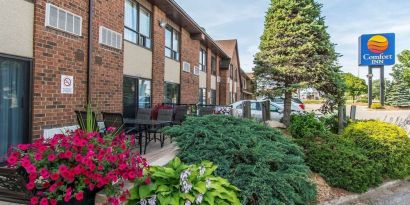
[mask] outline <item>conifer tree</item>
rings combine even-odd
[[[329,87],[333,82],[326,85],[328,81],[336,80],[341,81],[338,75],[338,68],[336,64],[338,55],[334,52],[334,46],[330,41],[330,37],[326,30],[324,19],[321,15],[321,4],[317,3],[313,0],[271,0],[271,4],[265,18],[265,27],[259,48],[260,52],[255,55],[255,74],[261,93],[268,95],[269,92],[275,93],[279,90],[285,96],[283,121],[285,125],[289,125],[290,119],[292,93],[298,88],[305,86],[320,88],[330,89],[334,91],[334,87]]]

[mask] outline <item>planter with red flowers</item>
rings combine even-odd
[[[65,134],[58,134],[50,139],[39,139],[30,144],[22,144],[10,150],[7,162],[10,167],[24,169],[28,176],[26,188],[34,192],[31,200],[31,204],[47,205],[66,204],[94,204],[95,195],[99,191],[104,191],[108,198],[108,203],[113,204],[118,204],[122,201],[126,200],[128,192],[123,189],[125,181],[131,181],[144,176],[144,171],[147,166],[146,160],[139,155],[137,151],[132,151],[135,144],[135,137],[122,134],[116,135],[114,129],[110,129],[109,133],[102,136],[97,132],[86,133],[82,130],[78,130]]]

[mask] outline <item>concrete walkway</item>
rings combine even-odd
[[[391,181],[393,182],[388,182],[377,188],[371,190],[363,194],[358,194],[346,196],[338,199],[323,203],[322,205],[410,205],[410,181]]]

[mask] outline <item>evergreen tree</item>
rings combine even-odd
[[[391,89],[388,94],[387,97],[387,102],[385,102],[389,105],[396,106],[410,106],[410,90],[407,86],[407,83],[401,80],[400,81],[394,82],[392,85]]]
[[[266,95],[279,91],[285,96],[283,121],[285,125],[289,125],[290,119],[292,92],[301,87],[305,86],[309,86],[334,92],[335,88],[328,85],[339,84],[340,78],[336,64],[337,56],[334,50],[334,46],[330,41],[330,37],[326,30],[324,19],[321,15],[321,5],[312,0],[271,0],[271,5],[266,15],[264,32],[261,38],[260,51],[255,57],[255,75],[262,93]]]
[[[386,103],[393,106],[410,106],[410,50],[404,50],[398,55],[399,63],[394,66],[391,74],[389,74],[393,77],[393,81],[391,85],[387,90]]]

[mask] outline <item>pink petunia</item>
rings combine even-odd
[[[56,157],[54,154],[50,154],[50,156],[49,154],[47,158],[48,160],[48,161],[52,162],[53,161],[57,158]]]
[[[31,145],[27,144],[21,144],[17,145],[17,148],[23,151],[25,151],[29,149]]]
[[[76,200],[80,201],[83,200],[84,194],[83,192],[78,192],[75,196]]]
[[[35,188],[35,184],[33,182],[29,182],[31,183],[26,184],[26,188],[31,191],[32,190]]]
[[[53,205],[57,205],[57,200],[55,199],[50,199],[50,204]]]
[[[48,179],[50,175],[49,171],[45,168],[43,168],[40,170],[40,174],[43,178]]]
[[[59,176],[59,174],[58,173],[54,173],[50,175],[50,178],[55,181],[58,180]]]
[[[8,165],[13,166],[15,166],[17,164],[18,158],[14,156],[10,156],[7,160]]]
[[[31,205],[37,205],[39,201],[39,198],[37,197],[33,197],[30,199]]]
[[[48,199],[46,198],[42,198],[40,201],[40,205],[48,205],[49,203],[48,204]]]

